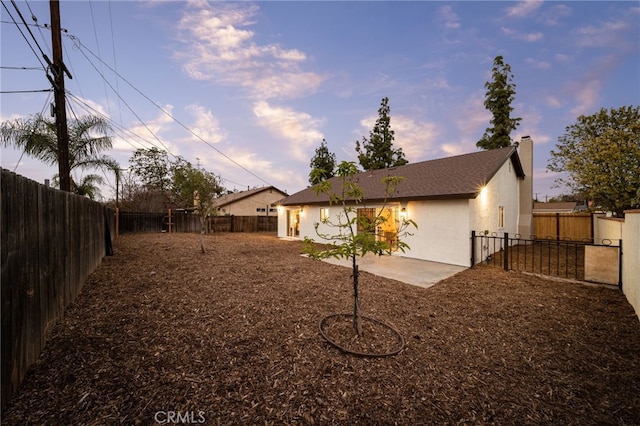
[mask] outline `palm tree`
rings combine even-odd
[[[119,176],[119,165],[116,160],[108,156],[99,154],[103,151],[112,147],[112,140],[107,134],[111,130],[107,120],[97,116],[83,116],[69,123],[69,156],[70,170],[79,169],[93,169],[97,168],[114,172],[117,180]],[[3,122],[0,128],[0,142],[5,147],[10,146],[22,150],[27,155],[40,160],[51,167],[58,164],[58,149],[56,127],[55,121],[48,120],[41,114],[37,114],[27,119],[18,119]],[[99,183],[92,177],[89,182]]]
[[[101,196],[101,192],[99,186],[103,184],[104,180],[101,176],[94,174],[83,175],[81,182],[76,183],[72,177],[71,180],[72,193],[90,198],[91,200],[95,200]],[[58,189],[60,185],[58,175],[55,175],[51,184]]]

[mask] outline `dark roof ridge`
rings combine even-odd
[[[492,150],[480,151],[402,165],[397,167],[358,172],[353,179],[361,186],[366,200],[373,201],[385,199],[384,188],[378,179],[368,179],[372,177],[399,176],[405,178],[396,186],[395,200],[410,199],[475,198],[479,192],[481,187],[490,181],[506,161],[512,161],[517,177],[523,178],[524,174],[521,162],[517,153],[517,147],[513,145]],[[316,194],[314,188],[310,187],[283,199],[281,205],[317,204],[328,202],[328,196],[324,194]],[[337,183],[339,178],[333,177],[329,181]]]

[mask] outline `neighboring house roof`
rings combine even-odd
[[[226,194],[216,199],[213,205],[214,207],[219,208],[233,203],[252,196],[268,190],[274,191],[286,197],[286,193],[278,189],[273,186],[268,186],[266,187],[256,188],[254,189]]]
[[[409,164],[401,166],[358,173],[354,177],[354,181],[362,188],[365,198],[370,201],[385,200],[385,188],[380,181],[387,176],[400,176],[404,178],[397,186],[393,199],[398,201],[422,199],[461,198],[475,198],[483,185],[487,184],[507,160],[511,161],[517,176],[523,179],[524,173],[516,148],[512,146],[503,148],[478,152]],[[324,194],[318,194],[310,187],[283,199],[279,204],[284,205],[323,204],[328,203],[328,196]],[[335,190],[339,190],[340,180],[336,176],[330,179]]]
[[[535,202],[533,209],[536,212],[547,212],[551,213],[556,212],[572,212],[576,210],[577,206],[577,202],[551,202],[545,203],[539,202]]]

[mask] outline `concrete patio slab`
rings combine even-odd
[[[379,276],[426,288],[430,287],[440,281],[468,268],[466,267],[436,262],[415,259],[399,256],[377,256],[369,254],[357,259],[360,271],[365,271],[373,274]],[[351,268],[352,264],[347,260],[330,258],[323,261],[332,264]]]

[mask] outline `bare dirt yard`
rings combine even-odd
[[[107,258],[86,283],[82,292],[53,332],[42,356],[32,369],[2,419],[2,425],[142,425],[188,423],[222,425],[410,425],[424,424],[625,425],[640,424],[640,322],[620,290],[549,280],[487,266],[469,269],[426,289],[363,273],[360,277],[362,313],[389,324],[402,333],[407,344],[399,354],[378,359],[348,355],[328,344],[319,333],[319,322],[325,315],[352,310],[351,270],[300,256],[302,244],[262,234],[218,234],[206,236],[207,254],[199,254],[198,234],[140,234],[121,236],[114,244],[115,256]]]

